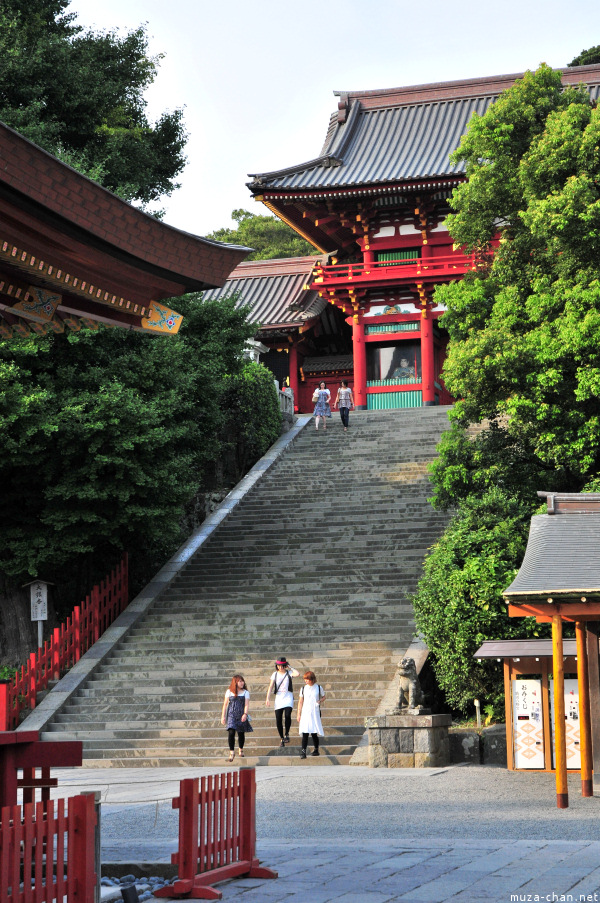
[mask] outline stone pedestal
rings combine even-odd
[[[369,766],[395,768],[434,767],[444,766],[450,764],[450,755],[448,729],[451,723],[451,715],[433,715],[417,714],[395,715],[388,714],[365,718],[369,741]]]

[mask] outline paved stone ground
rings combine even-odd
[[[393,900],[408,903],[508,903],[512,900],[600,902],[600,798],[581,799],[577,774],[569,778],[570,808],[557,810],[553,775],[507,771],[500,768],[468,766],[443,769],[394,770],[312,766],[308,768],[257,768],[257,822],[258,854],[264,864],[277,870],[280,877],[275,881],[240,879],[220,885],[224,900],[248,903],[386,903]],[[177,845],[177,814],[170,805],[181,778],[215,771],[206,769],[67,769],[59,771],[59,796],[95,789],[102,792],[102,857],[106,874],[125,874],[126,866],[137,862],[168,863]]]

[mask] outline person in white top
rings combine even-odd
[[[309,733],[312,737],[314,749],[310,756],[319,756],[319,736],[324,736],[321,720],[320,706],[325,697],[322,687],[317,684],[314,672],[308,670],[304,675],[304,686],[300,692],[297,719],[299,723],[299,732],[302,738],[302,748],[300,757],[305,760]]]
[[[292,677],[299,677],[299,672],[290,665],[285,656],[280,656],[275,663],[277,669],[271,676],[265,703],[268,708],[270,704],[270,697],[272,690],[275,698],[275,712],[277,729],[280,737],[280,746],[284,747],[289,741],[289,733],[291,725],[291,719],[293,704],[293,692]],[[284,718],[285,720],[285,738],[284,735]]]

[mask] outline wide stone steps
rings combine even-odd
[[[364,731],[364,718],[375,711],[414,632],[414,618],[410,600],[422,570],[423,555],[442,533],[447,517],[429,507],[431,488],[426,475],[442,430],[448,428],[447,409],[355,413],[348,435],[335,428],[317,432],[310,423],[191,559],[155,603],[54,719],[42,736],[82,739],[85,765],[100,767],[223,765],[228,755],[225,729],[220,723],[223,696],[233,673],[243,673],[250,688],[253,731],[246,739],[245,757],[234,759],[239,765],[347,764]],[[280,748],[273,708],[263,705],[275,656],[284,652],[295,668],[314,670],[327,696],[322,712],[325,733],[320,756],[300,761],[298,729],[294,711],[290,747]],[[293,680],[296,700],[303,680]]]

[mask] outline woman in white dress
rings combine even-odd
[[[312,737],[314,749],[310,756],[319,756],[319,737],[324,735],[321,720],[320,705],[325,696],[321,686],[317,684],[314,672],[308,671],[303,675],[304,683],[300,693],[297,719],[299,723],[299,732],[302,738],[302,748],[300,757],[305,760],[309,733]]]

